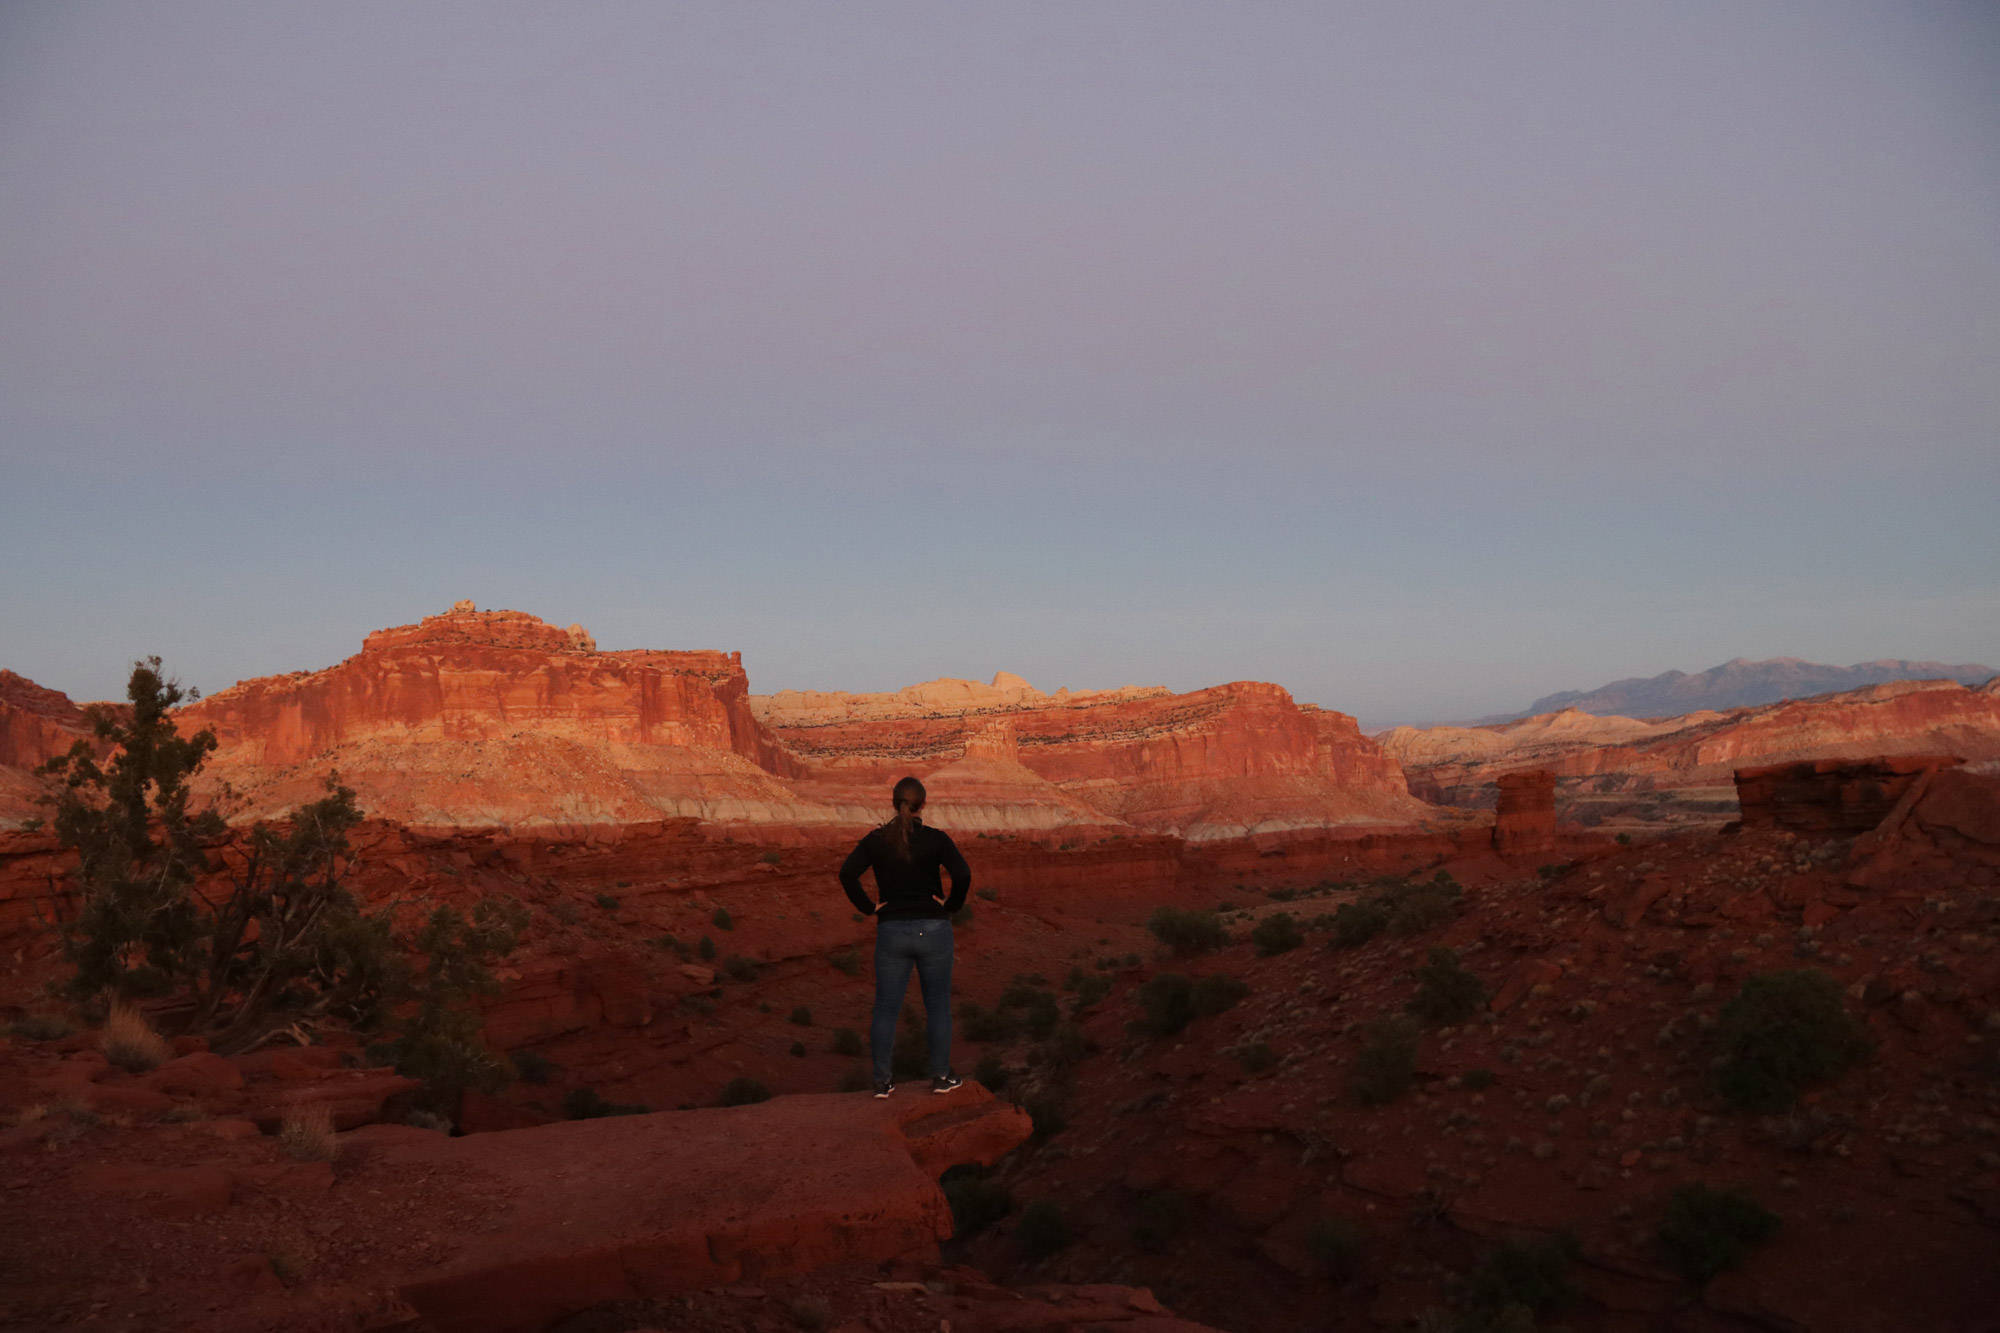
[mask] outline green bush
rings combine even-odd
[[[522,1083],[533,1085],[547,1085],[555,1074],[561,1071],[561,1066],[544,1055],[530,1049],[510,1053],[509,1060]]]
[[[808,1053],[807,1048],[802,1041],[796,1041],[789,1047],[789,1054],[794,1057],[804,1058]]]
[[[1492,1070],[1482,1067],[1474,1067],[1463,1072],[1460,1076],[1460,1086],[1468,1090],[1479,1091],[1492,1085],[1496,1079]]]
[[[772,1095],[768,1087],[759,1081],[745,1076],[737,1076],[729,1081],[721,1091],[718,1104],[724,1107],[735,1107],[768,1101]]]
[[[1746,979],[1737,996],[1722,1008],[1715,1035],[1722,1063],[1716,1068],[1715,1083],[1726,1100],[1740,1109],[1770,1111],[1790,1109],[1801,1088],[1836,1077],[1871,1053],[1872,1043],[1864,1027],[1846,1011],[1837,981],[1816,969],[1759,974]]]
[[[700,958],[706,961],[715,959],[717,953],[717,949],[711,937],[704,934],[698,944],[696,952]]]
[[[836,1085],[836,1091],[844,1093],[867,1091],[872,1089],[872,1076],[864,1066],[856,1065],[844,1071]]]
[[[1230,1053],[1245,1071],[1254,1075],[1271,1069],[1279,1063],[1279,1056],[1266,1042],[1259,1041],[1234,1048]]]
[[[832,1052],[836,1055],[858,1057],[864,1053],[864,1042],[856,1030],[845,1027],[836,1027],[832,1033]]]
[[[759,860],[761,864],[776,866],[782,864],[782,856],[780,852],[774,849],[766,851],[760,855]]]
[[[761,973],[758,967],[752,960],[740,955],[730,955],[724,962],[723,971],[734,981],[745,984],[756,981]]]
[[[620,899],[607,893],[597,893],[594,899],[600,908],[607,911],[616,911],[621,906]]]
[[[1030,1256],[1037,1259],[1044,1258],[1073,1243],[1074,1235],[1060,1208],[1054,1201],[1045,1199],[1033,1202],[1024,1209],[1015,1229],[1015,1235]]]
[[[1151,912],[1147,922],[1148,930],[1177,956],[1187,957],[1209,952],[1225,947],[1228,942],[1228,934],[1218,915],[1213,912],[1162,906]]]
[[[1114,985],[1112,978],[1102,975],[1082,977],[1075,986],[1071,1009],[1072,1016],[1079,1015],[1099,1003],[1109,995]]]
[[[610,1102],[590,1086],[580,1086],[567,1093],[562,1104],[565,1115],[572,1120],[582,1120],[649,1113],[650,1108],[642,1104],[623,1104]]]
[[[976,915],[973,908],[970,904],[963,904],[959,909],[951,914],[949,920],[955,929],[970,929],[975,925]]]
[[[1461,1023],[1475,1014],[1488,997],[1486,987],[1476,976],[1462,966],[1454,950],[1434,946],[1428,951],[1427,962],[1415,971],[1420,987],[1408,1006],[1417,1016],[1431,1023],[1449,1025]]]
[[[1012,1207],[1012,1196],[1003,1184],[985,1178],[983,1167],[968,1165],[951,1167],[940,1179],[940,1186],[951,1208],[954,1222],[954,1239],[963,1239],[977,1234],[1006,1216]]]
[[[1346,949],[1359,947],[1377,936],[1388,926],[1387,910],[1375,902],[1363,901],[1343,904],[1336,909],[1331,925],[1332,943],[1336,948]]]
[[[989,1054],[982,1057],[974,1067],[973,1080],[997,1095],[1006,1087],[1010,1074],[997,1056]]]
[[[652,941],[656,946],[674,953],[685,962],[691,955],[691,950],[672,933],[667,933],[657,937]]]
[[[733,930],[733,919],[726,908],[718,907],[712,915],[712,924],[718,929],[726,931]]]
[[[828,959],[833,967],[850,977],[857,977],[861,970],[861,961],[858,951],[852,947],[838,951]]]
[[[1192,998],[1194,984],[1186,975],[1162,971],[1139,987],[1137,994],[1143,1017],[1127,1026],[1136,1035],[1160,1037],[1173,1035],[1185,1029],[1194,1016]]]
[[[1392,890],[1387,901],[1389,933],[1401,936],[1413,935],[1449,921],[1457,912],[1462,890],[1448,873],[1441,871],[1430,882],[1401,885]]]
[[[1065,1022],[1057,1025],[1052,1031],[1048,1039],[1034,1048],[1035,1062],[1053,1073],[1061,1074],[1092,1053],[1095,1048],[1080,1028],[1073,1024]]]
[[[1330,1217],[1315,1223],[1308,1231],[1305,1238],[1306,1247],[1324,1276],[1335,1283],[1343,1283],[1352,1279],[1359,1272],[1359,1261],[1368,1239],[1367,1230],[1348,1218]]]
[[[1367,1027],[1367,1042],[1357,1058],[1356,1070],[1350,1081],[1350,1089],[1357,1101],[1366,1106],[1382,1106],[1394,1101],[1407,1090],[1414,1076],[1417,1036],[1415,1026],[1402,1018],[1382,1018]]]
[[[799,1005],[792,1010],[788,1017],[788,1022],[795,1026],[808,1027],[813,1026],[813,1018],[810,1008],[804,1005]]]
[[[1261,921],[1251,930],[1251,939],[1258,957],[1269,957],[1289,951],[1303,943],[1303,935],[1291,914],[1287,912],[1278,912]]]
[[[1251,988],[1247,983],[1226,974],[1215,973],[1195,981],[1189,999],[1194,1018],[1213,1017],[1232,1008],[1251,993]]]
[[[1164,1189],[1146,1195],[1137,1202],[1130,1230],[1134,1242],[1140,1249],[1150,1252],[1161,1252],[1180,1234],[1186,1222],[1187,1206],[1184,1197],[1176,1191]]]
[[[1468,1278],[1466,1295],[1471,1309],[1491,1320],[1515,1307],[1524,1307],[1536,1317],[1556,1312],[1574,1303],[1579,1293],[1568,1272],[1580,1249],[1574,1235],[1564,1232],[1546,1240],[1510,1243],[1493,1252]]]
[[[1780,1227],[1780,1219],[1763,1208],[1752,1196],[1740,1191],[1714,1189],[1699,1183],[1681,1187],[1671,1196],[1662,1218],[1657,1237],[1676,1269],[1691,1282],[1703,1283],[1740,1263],[1751,1248],[1772,1238]]]
[[[1044,984],[1037,984],[1040,978],[1028,979],[1017,976],[999,998],[997,1007],[1012,1031],[1023,1032],[1037,1040],[1046,1039],[1061,1018],[1058,996]]]
[[[989,902],[995,902],[998,898],[998,894],[996,890],[989,888],[982,888],[976,892],[976,896],[982,900]]]

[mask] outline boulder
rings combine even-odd
[[[368,1144],[373,1157],[397,1171],[441,1171],[482,1177],[502,1187],[480,1243],[437,1268],[410,1273],[397,1282],[399,1294],[440,1332],[527,1333],[605,1301],[655,1299],[847,1262],[877,1262],[912,1254],[929,1256],[952,1229],[950,1210],[935,1180],[945,1166],[958,1162],[989,1163],[1028,1138],[1032,1128],[1026,1115],[971,1083],[944,1098],[905,1096],[885,1100],[837,1094],[786,1097],[750,1106],[605,1118],[461,1137],[382,1135]]]

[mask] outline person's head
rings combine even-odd
[[[926,792],[922,783],[914,776],[904,776],[892,788],[893,817],[885,827],[890,844],[900,856],[907,859],[910,853],[910,832],[926,800]]]

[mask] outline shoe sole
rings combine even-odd
[[[874,1093],[874,1099],[886,1099],[892,1095],[894,1088],[893,1087]]]
[[[934,1095],[943,1095],[956,1090],[959,1087],[963,1086],[962,1081],[946,1087],[934,1087],[932,1091]]]

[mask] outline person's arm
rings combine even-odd
[[[843,890],[857,912],[866,915],[874,915],[877,906],[869,899],[862,886],[860,875],[872,865],[872,859],[868,847],[868,839],[864,836],[840,867],[839,878]]]
[[[969,867],[949,835],[939,832],[945,843],[941,853],[941,863],[949,875],[951,883],[950,892],[943,909],[949,914],[955,914],[963,907],[971,882],[971,875]]]

